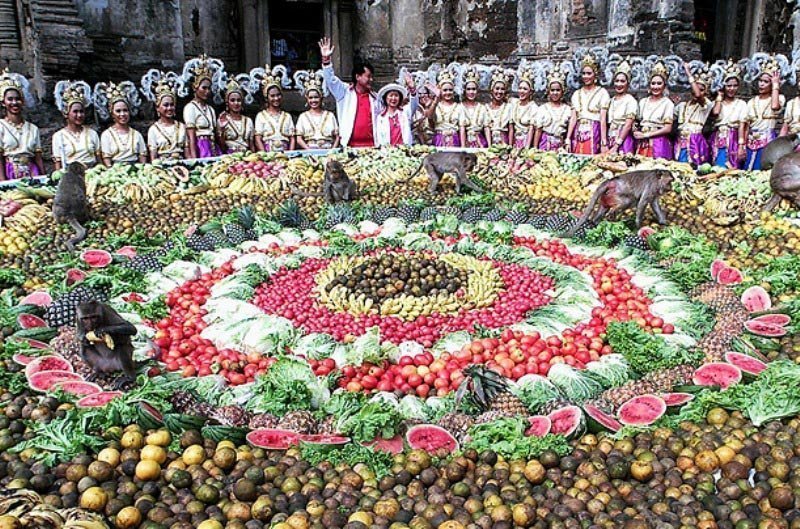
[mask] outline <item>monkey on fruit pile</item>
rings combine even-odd
[[[85,169],[82,164],[75,162],[68,166],[66,171],[61,177],[54,197],[52,210],[54,218],[57,223],[68,223],[75,231],[75,235],[66,242],[70,251],[74,250],[75,244],[80,242],[86,238],[86,230],[82,224],[89,219],[89,215],[87,203],[85,177]]]
[[[583,214],[576,225],[568,233],[572,235],[591,218],[592,222],[597,223],[604,217],[631,208],[636,208],[636,227],[641,227],[646,206],[650,205],[657,218],[658,223],[662,225],[666,224],[666,219],[662,211],[658,200],[660,195],[670,190],[674,177],[670,171],[663,169],[629,171],[601,183],[593,194]],[[601,206],[595,214],[591,216],[598,202]]]
[[[348,202],[358,198],[358,190],[356,184],[350,179],[341,163],[334,159],[327,159],[323,183],[323,189],[322,193],[306,193],[292,188],[293,194],[300,196],[323,197],[328,204],[335,204],[341,202]]]
[[[461,186],[465,186],[481,194],[483,190],[475,184],[467,177],[467,173],[472,171],[477,165],[478,160],[476,154],[463,152],[446,152],[442,151],[429,154],[423,159],[420,169],[424,167],[430,179],[428,189],[430,193],[435,192],[442,176],[446,173],[453,173],[456,178],[456,193],[461,193]],[[419,171],[418,169],[407,181],[413,179]]]
[[[792,203],[794,207],[800,208],[800,153],[792,153],[784,156],[776,162],[772,169],[770,177],[770,184],[773,195],[764,208],[768,211],[774,209],[782,199],[786,199]]]
[[[800,145],[800,135],[793,133],[786,136],[778,137],[769,142],[765,147],[761,157],[761,170],[770,170],[782,157],[791,153]]]
[[[135,380],[135,365],[133,359],[133,347],[130,338],[138,333],[136,328],[130,323],[122,318],[113,308],[99,301],[87,301],[77,306],[77,333],[80,343],[80,354],[82,358],[92,369],[93,373],[87,380],[91,381],[100,374],[122,371],[124,375],[116,380],[115,387],[120,388]]]

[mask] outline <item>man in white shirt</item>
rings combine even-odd
[[[331,61],[334,48],[329,37],[324,37],[319,43],[322,61],[324,81],[329,91],[335,98],[342,146],[351,147],[375,147],[375,129],[378,115],[382,110],[382,105],[380,101],[372,90],[373,67],[367,62],[357,62],[353,69],[352,83],[348,84],[341,81],[334,73]]]

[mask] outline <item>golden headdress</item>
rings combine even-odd
[[[669,77],[669,71],[663,61],[659,60],[652,66],[650,71],[649,78],[651,81],[654,76],[659,76],[663,78],[665,83],[666,83]]]
[[[524,82],[532,89],[535,85],[535,75],[534,71],[530,68],[520,68],[518,74],[518,85]]]
[[[303,95],[307,95],[309,92],[316,91],[321,97],[326,95],[324,87],[323,78],[321,71],[316,72],[303,70],[299,70],[294,73],[295,86],[300,90]]]
[[[5,93],[9,90],[16,90],[24,102],[25,92],[25,88],[27,85],[27,80],[20,74],[9,72],[8,68],[5,68],[0,74],[0,98],[5,98]]]
[[[548,90],[552,83],[559,83],[563,90],[566,84],[566,73],[562,69],[562,67],[560,63],[554,65],[550,71],[547,76],[547,86]]]
[[[711,76],[707,70],[703,69],[694,75],[694,80],[695,82],[704,86],[708,89],[711,85]]]
[[[192,83],[192,87],[196,89],[204,79],[205,80],[213,81],[213,72],[211,68],[209,60],[206,54],[201,54],[194,66],[190,67],[190,71],[193,77]]]
[[[738,64],[731,59],[729,59],[723,70],[723,82],[729,79],[734,78],[740,81],[742,76],[742,71]]]
[[[587,52],[584,56],[581,61],[581,69],[588,67],[592,68],[595,74],[599,74],[600,66],[596,58],[592,52]]]
[[[446,84],[449,84],[455,87],[455,75],[450,70],[446,69],[442,69],[437,76],[437,84],[440,88]]]
[[[164,72],[157,69],[151,69],[141,77],[141,92],[147,100],[153,102],[155,106],[159,105],[164,97],[170,96],[177,105],[177,92],[181,83],[179,77],[173,72]]]
[[[464,68],[463,77],[463,84],[465,88],[468,83],[473,83],[480,88],[480,74],[476,65],[468,65]]]
[[[263,67],[258,67],[251,70],[249,75],[252,80],[253,87],[260,90],[266,98],[269,90],[274,87],[282,90],[291,86],[291,80],[288,75],[288,71],[284,65],[277,65],[272,67],[268,64]]]
[[[767,75],[772,76],[776,72],[780,72],[781,70],[780,66],[774,56],[770,56],[769,58],[762,63],[760,69],[759,73],[759,77],[763,75]]]
[[[629,82],[632,77],[632,66],[627,57],[626,59],[620,62],[615,68],[613,76],[615,77],[619,74],[624,74]]]
[[[501,83],[508,87],[509,81],[508,77],[505,72],[501,67],[496,67],[492,72],[490,83],[490,89],[493,89],[496,84]]]
[[[111,82],[107,83],[101,82],[95,86],[93,99],[97,113],[104,119],[108,119],[113,105],[118,102],[124,102],[128,107],[131,115],[136,114],[141,104],[138,91],[135,85],[130,81],[124,81],[118,84]]]
[[[90,87],[85,81],[73,81],[64,80],[56,83],[54,90],[54,98],[58,109],[66,116],[73,104],[79,103],[85,108],[92,104]]]

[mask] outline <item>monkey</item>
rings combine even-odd
[[[591,220],[597,222],[604,217],[629,208],[636,207],[636,227],[641,227],[646,206],[649,204],[656,216],[658,223],[662,225],[666,224],[666,219],[662,211],[658,200],[659,196],[670,189],[674,178],[670,171],[661,169],[631,171],[614,177],[600,184],[591,197],[587,206],[578,222],[569,232],[570,237],[583,225],[588,221],[596,205],[600,201],[600,207]]]
[[[765,206],[765,210],[770,211],[776,207],[782,199],[788,199],[796,208],[800,208],[800,151],[785,155],[775,163],[772,169],[770,177],[770,184],[772,191],[772,196]]]
[[[776,138],[768,143],[765,147],[761,157],[761,170],[769,170],[785,155],[792,153],[800,144],[800,135],[793,133],[780,137]]]
[[[449,152],[441,151],[428,154],[423,160],[421,165],[407,181],[414,179],[421,169],[425,169],[430,179],[428,189],[430,193],[435,192],[442,176],[446,173],[454,173],[456,177],[456,194],[461,193],[461,186],[465,186],[477,192],[482,193],[483,189],[476,185],[467,177],[467,173],[472,171],[477,165],[477,155],[473,153],[459,152]]]
[[[329,159],[326,164],[322,193],[308,193],[292,188],[292,193],[299,196],[303,196],[324,197],[325,201],[330,204],[335,204],[341,202],[348,202],[358,198],[358,189],[356,185],[348,176],[342,164],[338,161],[333,159]]]
[[[75,245],[86,238],[87,231],[82,224],[89,219],[89,213],[87,203],[85,177],[85,169],[82,164],[75,162],[68,166],[66,171],[59,181],[54,198],[52,210],[55,221],[59,223],[68,223],[75,231],[75,235],[67,241],[67,246],[70,251],[74,251]]]
[[[87,380],[93,380],[102,373],[110,373],[122,371],[124,375],[115,380],[115,387],[120,388],[135,380],[135,364],[133,360],[133,347],[131,341],[131,337],[137,334],[136,328],[130,323],[124,319],[112,308],[104,303],[94,300],[81,303],[77,308],[77,321],[76,325],[77,335],[80,341],[80,357],[92,368],[93,372]]]

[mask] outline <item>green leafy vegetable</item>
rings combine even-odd
[[[375,450],[357,443],[350,443],[342,447],[301,443],[300,451],[303,459],[312,465],[317,465],[326,460],[334,466],[345,464],[352,467],[360,463],[366,465],[375,475],[376,479],[380,479],[391,473],[392,461],[392,455],[382,451]]]
[[[584,240],[584,242],[590,245],[599,246],[611,247],[623,240],[626,236],[630,235],[630,229],[626,226],[624,222],[617,222],[603,221],[595,227],[587,231]]]
[[[651,371],[669,368],[684,364],[696,365],[702,359],[702,352],[698,350],[689,350],[668,344],[663,338],[647,333],[635,322],[629,321],[627,322],[612,322],[608,325],[606,338],[609,344],[615,352],[621,354],[635,372],[643,375]]]
[[[543,437],[531,436],[527,438],[524,434],[527,424],[523,418],[508,418],[474,426],[469,429],[470,440],[465,447],[474,449],[478,451],[491,450],[509,459],[528,459],[537,457],[547,450],[551,450],[562,456],[568,454],[571,449],[565,437],[558,435],[549,434]]]
[[[317,377],[307,362],[289,357],[282,357],[269,368],[266,373],[258,377],[253,386],[253,398],[248,401],[246,406],[249,410],[261,413],[269,413],[280,416],[292,411],[318,408],[329,395],[327,385],[324,380]]]

